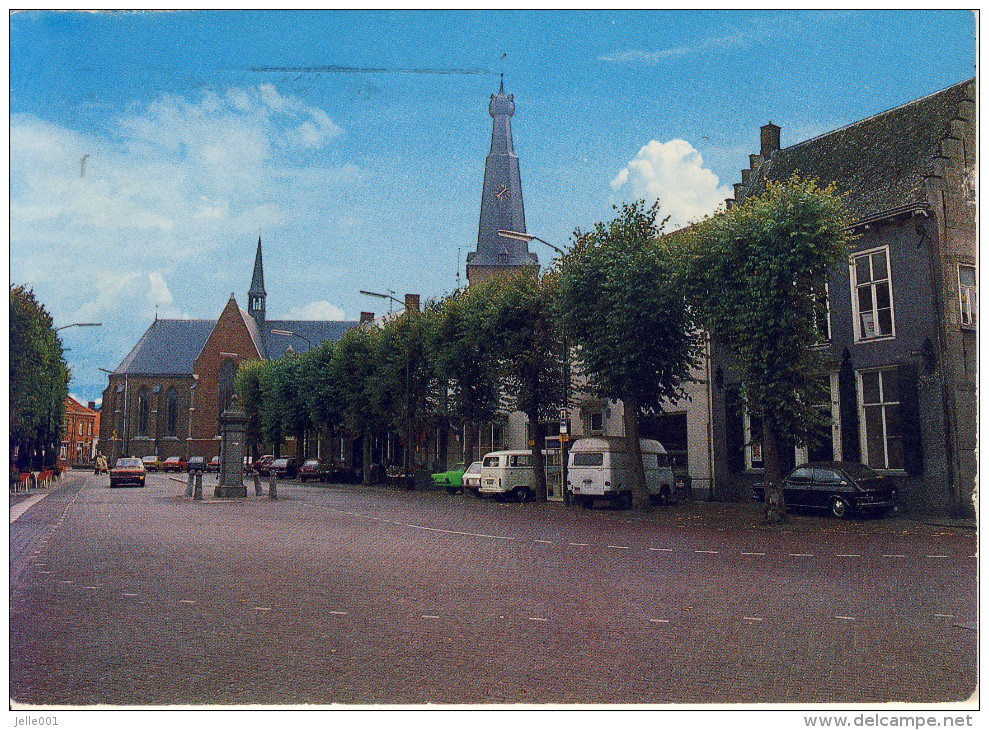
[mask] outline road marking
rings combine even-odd
[[[607,546],[608,548],[617,549],[630,549],[630,547],[628,546],[608,545]]]
[[[574,546],[578,546],[585,547],[590,545],[586,543],[578,543],[570,542],[569,545]]]
[[[554,542],[545,540],[536,539],[533,541],[537,543],[548,544],[554,544],[552,543]]]
[[[669,619],[656,619],[650,618],[649,621],[655,623],[669,623]]]
[[[697,553],[702,554],[718,554],[718,551],[708,550],[696,550],[693,552]]]
[[[950,618],[954,618],[954,615],[950,614],[933,613],[934,617]]]
[[[764,552],[742,552],[739,554],[743,555],[756,556],[764,556],[767,554]]]
[[[29,497],[11,508],[9,512],[9,524],[13,524],[18,519],[28,510],[37,503],[46,497],[49,493],[44,493]]]
[[[259,611],[270,612],[272,609],[269,607],[255,607],[255,610]]]
[[[430,531],[465,536],[481,537],[505,540],[515,540],[515,537],[500,536],[478,533],[456,531],[438,528],[434,528],[413,524],[403,523],[408,527]],[[402,523],[395,523],[398,524],[404,524]]]
[[[907,557],[903,554],[884,554],[883,557],[888,558],[902,558]]]
[[[532,621],[543,622],[547,622],[548,620],[547,618],[533,617],[529,617],[529,620]]]
[[[196,600],[184,599],[180,599],[179,603],[190,604],[194,604],[198,602]]]
[[[327,613],[334,615],[347,615],[348,612],[342,611],[330,611]]]
[[[131,593],[123,593],[120,595],[124,596],[129,597],[138,597],[139,594]]]
[[[836,554],[836,557],[861,557],[861,555],[859,554]]]
[[[99,586],[85,586],[84,589],[89,590],[98,590],[99,588]]]
[[[60,580],[59,582],[63,584],[73,584],[76,582],[72,580]]]
[[[946,558],[950,557],[948,555],[938,554],[930,554],[932,555],[927,555],[924,557],[931,558]]]
[[[836,615],[834,618],[836,619],[854,621],[856,620],[855,617],[840,615]]]
[[[758,617],[743,617],[743,620],[750,621],[763,621],[763,619]]]
[[[438,619],[441,617],[437,615],[422,615],[421,618],[426,619]]]
[[[662,548],[650,547],[649,550],[654,551],[672,552],[674,550],[671,548]]]
[[[813,554],[805,553],[790,553],[789,556],[794,557],[813,557]]]
[[[52,574],[52,571],[39,571],[38,570],[39,574],[48,575]]]

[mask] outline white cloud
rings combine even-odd
[[[659,199],[661,216],[670,216],[669,228],[678,228],[713,212],[732,192],[730,187],[720,185],[718,177],[704,165],[702,155],[688,142],[681,139],[674,139],[667,142],[651,141],[640,149],[638,153],[611,181],[611,187],[617,194],[628,190],[633,198],[643,198],[650,202]]]
[[[344,310],[326,300],[314,301],[302,306],[297,306],[292,308],[280,319],[297,320],[312,320],[337,321],[346,319]]]

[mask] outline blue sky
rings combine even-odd
[[[62,332],[74,378],[70,390],[84,400],[98,399],[106,382],[98,368],[115,368],[155,317],[215,318],[232,291],[244,307],[257,237],[264,239],[269,318],[352,318],[381,304],[358,295],[359,288],[439,297],[455,288],[457,265],[476,242],[484,159],[491,137],[487,103],[502,70],[518,107],[513,122],[529,232],[563,246],[573,231],[610,217],[612,204],[640,197],[659,198],[676,226],[714,210],[758,148],[758,128],[769,120],[781,125],[785,147],[975,76],[975,17],[964,11],[930,12],[402,12],[319,12],[19,13],[10,17],[10,281],[31,284],[58,324],[101,320],[103,327]],[[543,263],[553,253],[533,243]]]

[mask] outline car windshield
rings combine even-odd
[[[304,464],[304,466],[312,467],[319,466],[319,461],[317,460],[307,460]]]
[[[145,456],[147,457],[143,457],[143,461],[146,462],[152,462],[156,461],[157,457],[153,456]]]
[[[882,476],[871,468],[865,465],[854,463],[847,463],[842,465],[841,469],[850,477],[856,480],[869,479],[877,479]]]
[[[483,467],[498,467],[500,463],[500,457],[496,456],[486,456],[483,461]]]
[[[573,453],[573,462],[574,466],[602,466],[604,454],[600,452],[587,452],[583,453]]]
[[[179,461],[179,457],[169,457],[165,460],[168,462],[175,463]]]
[[[116,461],[115,468],[134,468],[143,466],[142,461],[136,458],[121,458]]]
[[[465,473],[470,474],[476,474],[480,472],[481,468],[481,462],[473,462],[470,466]]]
[[[272,466],[283,466],[287,465],[288,461],[287,459],[278,459],[273,462]]]

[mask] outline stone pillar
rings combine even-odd
[[[269,498],[272,500],[277,500],[277,481],[276,476],[272,473],[270,473],[269,478]]]
[[[194,500],[202,500],[202,488],[203,472],[197,470],[195,473]]]
[[[235,393],[229,406],[219,417],[221,436],[221,458],[219,479],[214,493],[217,498],[247,497],[247,489],[243,482],[244,477],[243,466],[247,417],[240,406],[238,397]]]
[[[253,476],[254,487],[255,491],[255,496],[262,496],[263,493],[262,488],[260,476],[256,472]]]

